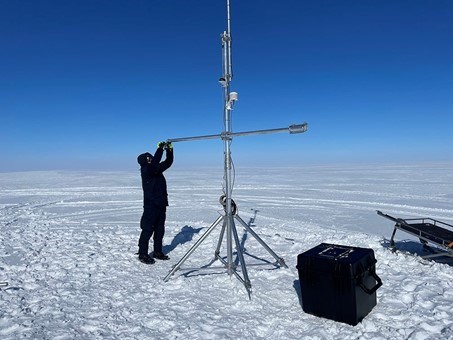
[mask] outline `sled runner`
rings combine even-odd
[[[390,246],[394,249],[396,249],[394,238],[397,228],[418,238],[425,248],[429,250],[432,253],[421,258],[431,258],[444,256],[453,257],[453,225],[448,224],[431,218],[406,219],[396,218],[387,214],[382,213],[381,211],[377,211],[377,214],[396,222],[394,228],[390,241]],[[428,246],[429,243],[435,244],[436,250]]]

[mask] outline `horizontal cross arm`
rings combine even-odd
[[[302,124],[293,124],[288,127],[284,128],[269,129],[263,130],[259,130],[240,132],[224,132],[220,134],[188,137],[180,138],[168,139],[167,142],[178,142],[200,140],[215,139],[220,138],[224,140],[230,139],[236,136],[243,136],[264,134],[268,134],[284,132],[289,132],[290,134],[294,134],[306,132],[308,128],[307,122]]]

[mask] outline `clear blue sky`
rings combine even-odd
[[[308,122],[310,131],[300,135],[278,134],[234,138],[232,152],[235,165],[274,165],[348,162],[453,161],[453,0],[373,0],[342,1],[338,0],[231,0],[234,77],[230,87],[240,95],[233,112],[233,128],[234,132],[285,127],[293,123]],[[226,29],[225,0],[66,0],[0,0],[0,171],[14,171],[60,169],[137,169],[136,156],[144,150],[154,152],[156,143],[164,139],[220,133],[223,129],[223,93],[217,79],[222,75],[220,34]],[[176,165],[181,167],[191,164],[223,164],[223,142],[218,140],[175,143]]]

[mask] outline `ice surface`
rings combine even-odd
[[[0,339],[352,339],[453,339],[453,269],[450,262],[422,260],[423,248],[406,234],[397,233],[396,240],[404,251],[393,253],[387,247],[393,227],[392,222],[377,215],[376,209],[402,218],[429,217],[453,224],[453,164],[371,166],[327,166],[271,169],[255,168],[237,169],[233,194],[243,220],[248,222],[255,217],[253,229],[288,264],[289,268],[247,267],[252,286],[251,301],[242,283],[224,271],[177,271],[168,282],[162,281],[169,271],[219,215],[221,208],[217,200],[222,193],[223,169],[180,169],[175,166],[166,173],[170,197],[164,250],[172,259],[149,266],[136,261],[142,194],[138,172],[41,172],[0,174],[0,282],[8,282],[9,286],[0,288]],[[298,254],[323,242],[373,248],[377,261],[376,269],[384,284],[377,292],[378,304],[365,319],[355,327],[305,314],[300,305],[300,291],[296,266]],[[182,266],[201,267],[211,262],[218,239],[218,232],[214,231]],[[273,260],[264,249],[238,225],[238,231],[248,253],[259,259]],[[252,256],[246,255],[246,263],[256,261]]]

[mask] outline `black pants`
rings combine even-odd
[[[165,231],[166,209],[165,207],[145,207],[142,217],[141,216],[140,226],[142,230],[140,236],[138,245],[139,247],[139,254],[148,254],[149,245],[149,241],[152,235],[153,236],[154,244],[154,252],[162,252],[162,243]]]

